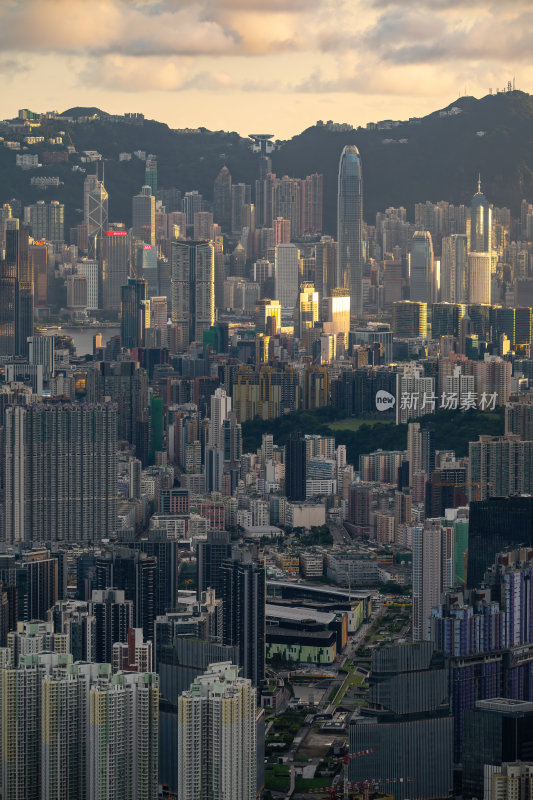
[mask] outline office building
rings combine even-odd
[[[275,254],[276,298],[280,303],[284,317],[288,319],[292,322],[292,316],[297,302],[299,279],[299,258],[300,254],[296,245],[292,244],[281,244],[275,247]]]
[[[164,614],[168,611],[174,610],[177,604],[178,596],[179,559],[178,552],[178,542],[170,537],[164,530],[150,529],[147,534],[147,538],[136,541],[136,547],[151,558],[156,558],[156,573],[154,591],[155,616]]]
[[[133,197],[132,204],[132,228],[134,238],[139,239],[147,244],[155,246],[155,197],[150,186],[146,185],[142,187],[141,192]]]
[[[352,717],[350,724],[349,753],[368,752],[363,756],[350,760],[348,770],[349,780],[354,782],[373,781],[378,777],[395,800],[406,800],[414,795],[430,799],[448,797],[453,788],[453,723],[448,704],[448,676],[443,658],[429,642],[419,642],[414,644],[385,646],[375,651],[372,657],[368,706]]]
[[[98,174],[86,176],[84,183],[84,223],[86,227],[88,243],[96,237],[100,237],[104,235],[108,228],[108,194],[105,188],[103,180],[99,180]]]
[[[412,300],[406,301],[394,302],[392,306],[392,332],[399,338],[415,338],[427,336],[427,302],[416,302]]]
[[[172,242],[172,323],[177,327],[180,340],[180,348],[186,350],[191,342],[203,342],[203,332],[208,330],[215,322],[214,290],[214,249],[212,244],[208,242],[184,241]]]
[[[239,666],[242,670],[243,677],[250,679],[255,687],[261,686],[265,673],[265,566],[252,561],[250,552],[236,551],[231,559],[224,561],[219,568],[222,574],[223,627],[222,644],[230,646],[236,646],[239,650]]]
[[[256,718],[256,694],[251,681],[244,677],[240,677],[238,668],[227,661],[210,665],[205,673],[197,677],[188,690],[178,698],[178,795],[181,800],[221,800],[228,797],[234,800],[255,800],[257,791],[256,783],[257,763]]]
[[[329,236],[322,236],[320,240],[315,246],[315,286],[321,300],[327,296],[332,296],[334,289],[339,288],[337,284],[337,243]]]
[[[501,698],[478,700],[475,709],[465,712],[464,731],[462,789],[464,798],[483,797],[484,775],[487,767],[494,766],[498,767],[505,762],[530,761],[533,750],[533,702]]]
[[[123,226],[117,225],[99,235],[96,241],[98,257],[100,268],[100,285],[99,308],[111,311],[119,311],[121,302],[121,287],[126,284],[130,273],[130,254],[129,237]]]
[[[273,300],[267,298],[258,300],[255,307],[255,325],[256,333],[272,336],[278,334],[281,330],[281,306],[279,300]]]
[[[158,595],[158,575],[156,558],[138,550],[118,546],[103,553],[96,559],[93,583],[95,589],[104,590],[110,588],[116,588],[124,591],[125,598],[133,602],[134,627],[142,628],[146,639],[153,640],[156,611],[156,602]]]
[[[295,433],[289,439],[285,447],[285,494],[289,500],[301,501],[306,499],[306,467],[307,461],[305,440],[300,433]]]
[[[438,300],[438,291],[436,267],[434,258],[432,238],[430,232],[426,231],[416,231],[411,242],[410,259],[410,300],[429,304]]]
[[[489,252],[485,252],[471,251],[468,255],[468,302],[471,304],[491,304],[491,256]]]
[[[118,642],[127,643],[128,631],[134,626],[133,603],[132,599],[126,599],[124,590],[109,587],[104,589],[94,589],[90,600],[87,604],[89,615],[95,619],[95,632],[94,661],[112,663],[113,645]]]
[[[99,310],[99,283],[100,279],[99,270],[99,262],[94,259],[82,259],[77,261],[76,266],[76,274],[85,277],[87,281],[87,303],[86,307],[87,311],[95,310]]]
[[[303,339],[305,331],[311,329],[318,320],[319,316],[319,297],[312,283],[303,283],[300,288],[298,299],[298,323],[296,333],[299,339]]]
[[[477,191],[473,197],[470,208],[470,251],[476,253],[484,253],[489,254],[492,250],[492,210],[489,203],[481,190],[481,180],[478,180],[478,184]]]
[[[34,309],[39,315],[39,311],[48,309],[49,301],[48,292],[49,276],[48,272],[51,252],[51,246],[44,240],[30,240],[29,249],[30,269],[33,275],[34,289]]]
[[[5,238],[6,244],[4,258],[0,260],[0,355],[28,357],[28,337],[33,336],[34,292],[33,264],[29,252],[29,229],[23,228],[6,230]]]
[[[272,190],[272,217],[274,221],[278,218],[289,221],[291,238],[298,238],[301,234],[302,230],[301,195],[301,180],[297,178],[292,178],[284,175],[281,180],[277,180],[273,183]]]
[[[440,297],[442,302],[455,303],[466,303],[468,296],[468,240],[466,234],[453,234],[442,239],[442,250],[440,280]]]
[[[363,292],[362,283],[363,261],[363,187],[361,158],[356,145],[346,145],[340,157],[338,179],[337,281],[336,286],[350,289],[351,315],[359,318],[363,312]]]
[[[518,497],[489,497],[484,500],[470,503],[467,583],[469,588],[476,588],[482,584],[486,571],[494,562],[497,554],[521,546],[533,547],[533,497],[528,496]]]
[[[199,541],[197,545],[197,598],[201,597],[202,593],[210,588],[214,589],[217,597],[222,597],[223,575],[221,568],[222,563],[231,557],[232,552],[229,533],[225,531],[208,531],[206,540]]]
[[[462,319],[467,315],[467,306],[462,304],[453,302],[442,302],[438,303],[433,303],[431,307],[431,330],[432,338],[437,339],[443,336],[453,336],[459,339],[461,335],[461,325]]]
[[[144,347],[147,328],[150,324],[149,303],[147,296],[147,282],[143,279],[128,278],[127,284],[121,287],[121,346],[128,349]]]
[[[5,482],[5,542],[96,541],[111,536],[116,524],[117,448],[117,408],[114,404],[88,405],[59,403],[9,407],[6,411],[4,468]]]
[[[43,369],[43,381],[49,381],[54,374],[54,368],[55,336],[39,336],[30,336],[28,341],[29,349],[29,364],[41,365]]]
[[[232,217],[232,179],[228,168],[225,165],[220,171],[214,183],[214,202],[213,213],[214,221],[219,224],[223,233],[227,233],[231,231]]]
[[[193,238],[198,241],[213,240],[213,215],[211,212],[201,211],[194,214],[194,225]]]

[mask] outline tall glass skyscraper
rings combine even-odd
[[[346,145],[343,150],[339,163],[338,186],[338,241],[337,286],[350,289],[351,313],[356,317],[362,314],[363,231],[362,165],[359,151],[355,145]]]

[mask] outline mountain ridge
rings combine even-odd
[[[358,128],[348,131],[329,130],[327,126],[311,126],[285,142],[272,154],[273,170],[278,176],[302,177],[313,172],[324,173],[324,231],[335,235],[338,159],[345,144],[357,144],[362,157],[364,188],[364,215],[367,222],[373,224],[376,212],[390,206],[405,206],[411,219],[415,202],[446,200],[456,203],[469,203],[480,172],[486,197],[497,206],[507,205],[517,215],[522,197],[533,199],[533,97],[525,92],[512,91],[486,95],[482,98],[462,97],[414,122],[405,121],[389,129]],[[98,108],[75,107],[66,110],[56,119],[44,120],[38,132],[47,138],[65,130],[65,142],[71,141],[79,154],[84,150],[98,150],[105,161],[106,186],[110,197],[110,220],[131,223],[131,198],[144,182],[144,163],[136,158],[125,162],[118,162],[118,153],[140,150],[157,155],[160,189],[175,186],[183,192],[198,189],[208,202],[212,200],[213,182],[223,164],[227,165],[235,182],[255,183],[258,167],[257,156],[250,151],[248,141],[235,132],[212,131],[202,128],[189,132],[173,130],[166,123],[146,119],[142,125],[135,125]],[[67,225],[77,224],[81,217],[83,173],[72,171],[73,163],[44,165],[40,170],[23,171],[14,166],[15,154],[7,148],[0,148],[0,203],[15,197],[25,205],[41,198],[61,200],[67,205]],[[44,193],[30,186],[30,178],[35,175],[58,175],[64,185]],[[71,116],[89,116],[98,113],[99,120],[74,124],[65,119]],[[59,149],[44,143],[29,148],[30,152]],[[449,113],[455,107],[461,113]],[[94,168],[87,163],[87,173]]]

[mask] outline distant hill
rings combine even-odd
[[[516,215],[523,196],[533,200],[533,96],[516,91],[477,99],[470,97],[460,98],[443,111],[459,109],[460,113],[443,114],[437,111],[421,119],[419,124],[405,124],[386,130],[361,129],[340,133],[315,125],[285,143],[273,155],[273,169],[279,175],[304,176],[315,171],[324,173],[324,225],[326,232],[335,233],[338,159],[345,144],[355,143],[361,152],[364,178],[364,213],[367,221],[372,224],[377,211],[392,205],[406,207],[412,219],[414,202],[444,199],[458,203],[470,201],[480,171],[486,197],[497,206],[508,205]],[[141,125],[131,125],[96,108],[76,107],[63,112],[63,117],[100,115],[100,120],[74,125],[63,119],[46,121],[36,133],[49,138],[63,130],[65,143],[74,145],[77,151],[98,150],[105,159],[105,179],[110,198],[110,220],[131,223],[131,198],[144,182],[144,162],[137,160],[118,162],[118,153],[144,150],[158,157],[160,188],[178,187],[182,192],[198,189],[208,201],[212,200],[213,182],[222,165],[227,164],[235,182],[253,183],[257,176],[257,158],[237,133],[201,130],[193,133],[174,131],[161,122],[147,120]],[[76,157],[68,164],[48,165],[39,170],[23,171],[15,166],[15,152],[0,146],[0,204],[16,198],[26,205],[40,198],[61,200],[67,205],[67,228],[81,220],[83,173],[71,171]],[[33,175],[58,175],[65,185],[43,192],[29,185]],[[40,153],[54,148],[46,143],[30,147]],[[21,135],[8,132],[5,137],[20,139]],[[87,172],[95,168],[88,163]]]

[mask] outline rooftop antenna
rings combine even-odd
[[[478,193],[481,193],[481,180],[480,173],[478,173]]]

